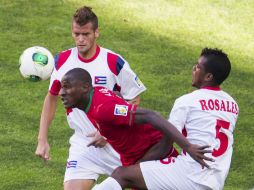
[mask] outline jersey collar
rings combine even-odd
[[[200,89],[205,89],[217,91],[220,91],[222,89],[218,86],[205,86]]]
[[[100,48],[97,44],[96,49],[96,51],[94,55],[89,59],[86,59],[82,58],[78,53],[78,57],[80,61],[87,63],[91,62],[96,59],[100,52]]]
[[[89,101],[87,107],[85,109],[86,114],[89,110],[91,106],[92,100],[93,98],[94,90],[93,88],[90,92],[89,97]]]

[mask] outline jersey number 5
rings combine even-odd
[[[222,120],[217,120],[216,127],[216,138],[220,140],[220,147],[218,149],[214,149],[212,153],[212,156],[217,157],[222,155],[227,150],[228,144],[228,139],[227,135],[220,131],[221,128],[228,129],[229,129],[230,123],[226,121]]]

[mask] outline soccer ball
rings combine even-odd
[[[34,81],[46,80],[50,77],[52,72],[54,68],[54,58],[50,52],[50,51],[43,47],[38,46],[34,46],[27,49],[21,54],[19,61],[20,66],[19,69],[22,76],[29,79],[29,80]]]

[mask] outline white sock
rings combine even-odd
[[[96,185],[91,189],[93,190],[122,190],[122,189],[120,185],[114,178],[110,177],[109,177],[101,183]]]

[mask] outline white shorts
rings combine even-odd
[[[158,161],[149,161],[140,163],[140,165],[141,171],[145,181],[146,185],[149,190],[187,190],[193,189],[194,190],[211,190],[209,187],[196,183],[189,179],[189,178],[186,174],[191,171],[187,171],[187,170],[183,161],[173,157],[169,161],[167,157],[166,159],[168,160]]]
[[[83,141],[82,145],[77,141],[78,143],[71,142],[71,140],[70,139],[71,145],[71,146],[69,150],[69,156],[67,161],[64,182],[74,179],[92,179],[97,180],[100,174],[104,174],[109,175],[112,173],[115,168],[122,165],[121,163],[119,154],[108,144],[106,144],[106,146],[102,148],[95,148],[94,146],[86,147],[87,142]]]

